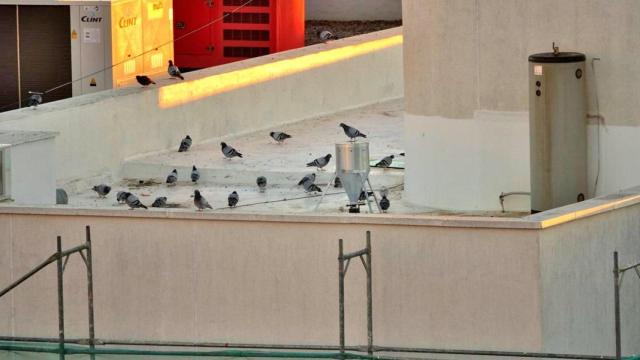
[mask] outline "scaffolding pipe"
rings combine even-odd
[[[84,258],[87,272],[87,289],[88,311],[89,335],[89,345],[91,350],[95,350],[95,335],[94,312],[94,305],[93,301],[94,297],[93,292],[93,282],[92,259],[92,248],[90,226],[86,226],[86,258]],[[91,360],[95,360],[95,354],[92,353],[90,356]]]
[[[343,239],[339,239],[339,255],[338,259],[339,267],[339,345],[340,353],[343,354],[345,353],[345,341],[344,306],[344,279],[345,271],[344,267],[343,248]]]
[[[620,272],[618,260],[618,253],[616,250],[614,253],[614,291],[615,313],[615,338],[616,356],[616,360],[621,360],[622,356],[621,345],[621,336],[620,313]]]
[[[366,231],[366,264],[365,268],[367,273],[367,319],[368,341],[368,347],[367,352],[369,355],[373,355],[373,321],[372,298],[372,269],[371,265],[372,261],[371,246],[371,235],[370,231]]]
[[[64,307],[63,284],[63,262],[61,236],[57,236],[57,278],[58,302],[58,311],[59,333],[59,360],[65,360],[64,347],[65,340],[64,337]]]

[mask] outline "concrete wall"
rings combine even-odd
[[[105,339],[130,339],[293,344],[336,344],[338,339],[336,239],[345,238],[347,253],[363,247],[365,231],[372,230],[375,344],[393,346],[554,352],[605,355],[613,354],[612,250],[620,251],[623,266],[640,260],[637,236],[640,230],[640,188],[628,191],[520,219],[362,215],[353,217],[309,215],[287,216],[178,212],[137,212],[119,210],[0,208],[0,285],[11,282],[54,251],[55,235],[62,235],[65,249],[84,242],[84,225],[92,226],[97,337]],[[55,337],[56,325],[55,271],[51,267],[0,300],[0,335]],[[86,294],[84,267],[79,257],[72,257],[65,273],[66,328],[68,337],[86,337]],[[366,344],[366,325],[364,271],[357,262],[351,265],[346,282],[347,344]],[[622,294],[624,354],[639,352],[640,320],[640,282],[630,274],[626,277]]]
[[[398,20],[402,19],[402,0],[306,0],[306,18],[309,20],[336,20],[340,21],[357,20]]]
[[[522,184],[528,184],[528,131],[523,131],[521,122],[528,120],[528,87],[527,56],[533,53],[550,51],[553,41],[564,51],[579,51],[588,54],[586,76],[588,84],[589,113],[596,114],[596,86],[599,100],[599,111],[605,117],[606,128],[600,128],[600,150],[598,148],[596,123],[591,125],[589,143],[592,155],[600,152],[600,175],[596,195],[605,194],[638,183],[639,175],[628,166],[640,146],[629,139],[640,136],[638,106],[632,98],[640,89],[640,68],[637,63],[640,50],[636,34],[640,29],[640,24],[634,17],[640,9],[638,1],[572,0],[568,1],[554,0],[538,1],[404,0],[406,104],[408,116],[407,157],[407,192],[417,203],[447,208],[470,209],[496,209],[495,197],[500,191],[529,190]],[[424,133],[434,138],[446,133],[458,133],[461,125],[469,122],[469,129],[487,128],[472,140],[466,135],[454,136],[448,134],[447,146],[437,148],[409,134]],[[598,165],[598,156],[590,156],[590,191],[593,196]],[[470,181],[452,181],[445,185],[439,178],[456,178],[464,167]],[[443,203],[435,194],[457,194]],[[527,209],[528,203],[512,204],[517,208]],[[496,113],[493,119],[485,118],[486,111]],[[513,163],[515,158],[522,166],[503,166]],[[498,119],[502,124],[501,129],[494,128]],[[592,66],[591,60],[595,57],[601,58]],[[422,154],[420,158],[412,157],[412,153]],[[492,195],[477,195],[478,191]]]
[[[53,161],[55,153],[55,138],[42,140],[33,142],[27,142],[13,146],[5,150],[6,168],[7,181],[5,185],[7,195],[17,204],[46,205],[52,205],[56,203],[56,190],[55,181],[56,171]]]
[[[177,85],[175,80],[157,79],[159,86],[146,89],[135,87],[91,94],[41,106],[37,110],[27,109],[0,114],[0,129],[24,129],[51,130],[61,132],[56,142],[56,166],[59,182],[66,182],[101,174],[117,172],[123,160],[140,154],[176,147],[185,134],[190,134],[196,143],[209,139],[264,129],[287,123],[396,98],[403,97],[401,28],[385,31],[208,69],[186,75],[187,80]],[[319,57],[304,58],[307,64],[317,64],[312,68],[298,72],[287,65],[287,61],[319,53]],[[222,77],[228,83],[215,94],[201,98],[196,97],[198,90],[220,87]],[[400,40],[391,46],[379,48],[371,47],[369,43],[380,40],[387,44],[389,38]],[[163,101],[175,99],[178,91],[187,97],[176,106],[166,106]],[[274,69],[261,67],[275,62],[281,71],[290,71],[289,75],[277,75]],[[252,84],[253,77],[259,69],[268,76]],[[207,84],[203,89],[200,85],[203,81]]]

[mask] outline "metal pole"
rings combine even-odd
[[[366,265],[367,277],[367,319],[368,341],[368,347],[367,351],[369,355],[373,355],[373,322],[372,299],[372,265],[371,242],[371,235],[370,231],[366,231],[366,247],[367,251],[366,258],[367,267]]]
[[[345,335],[344,312],[344,269],[343,246],[343,239],[339,239],[339,255],[338,259],[339,265],[339,331],[340,353],[343,354],[345,353]]]
[[[59,329],[59,360],[65,360],[64,347],[64,308],[63,285],[63,268],[61,236],[57,236],[57,274],[58,296],[58,307]]]
[[[95,330],[94,323],[93,282],[92,259],[92,247],[91,240],[90,227],[86,225],[86,257],[87,279],[87,283],[88,311],[89,333],[89,345],[91,351],[95,350]],[[90,358],[93,360],[95,359],[95,354],[91,352]]]
[[[614,253],[614,290],[615,312],[615,330],[616,352],[616,360],[622,360],[621,347],[621,336],[620,313],[620,281],[619,283],[620,274],[618,260],[618,253],[616,250]]]

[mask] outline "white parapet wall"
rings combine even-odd
[[[65,249],[84,243],[86,224],[91,226],[94,271],[96,335],[102,339],[189,341],[233,343],[332,345],[338,344],[338,238],[344,239],[346,253],[363,248],[367,229],[372,235],[374,345],[383,346],[543,352],[604,355],[614,354],[612,252],[619,251],[622,266],[640,261],[637,230],[640,226],[640,188],[635,189],[520,219],[440,216],[374,215],[255,215],[231,213],[152,212],[111,209],[104,210],[0,207],[0,288],[19,278],[54,252],[56,236],[61,235]],[[0,300],[0,336],[57,337],[56,288],[55,265],[33,277]],[[80,257],[71,257],[65,272],[65,317],[67,338],[87,338],[86,270]],[[359,262],[351,264],[346,281],[346,345],[366,344],[365,273]],[[640,303],[640,281],[628,273],[622,290],[623,354],[640,353]]]
[[[402,0],[306,0],[306,18],[309,20],[331,20],[338,21],[361,20],[398,20],[402,19]]]
[[[207,69],[187,74],[184,82],[164,78],[156,78],[158,85],[146,89],[136,85],[129,88],[106,91],[73,98],[40,106],[37,110],[25,109],[0,114],[0,130],[55,130],[61,134],[56,142],[56,167],[59,183],[101,175],[117,173],[124,160],[141,154],[175,148],[186,134],[190,134],[196,144],[209,139],[253,132],[262,129],[275,129],[280,125],[403,97],[402,50],[402,28],[397,28]]]

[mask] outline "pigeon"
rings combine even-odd
[[[394,157],[394,155],[390,155],[390,156],[385,157],[381,160],[375,165],[376,167],[387,168],[392,164]]]
[[[405,153],[406,152],[403,152],[398,155],[402,156],[406,156]]]
[[[270,132],[270,136],[279,144],[281,144],[287,139],[291,138],[291,135],[289,135],[283,132]]]
[[[193,165],[191,175],[191,179],[193,183],[197,183],[200,178],[200,173],[198,169],[197,169],[195,165]]]
[[[318,38],[323,41],[336,40],[339,38],[331,32],[327,30],[321,30],[317,32],[317,34]]]
[[[31,94],[28,101],[28,106],[30,107],[37,108],[38,105],[42,104],[43,100],[42,93],[36,92],[31,92],[30,90],[29,94]]]
[[[232,147],[228,145],[224,142],[221,142],[221,150],[225,158],[229,159],[234,157],[238,157],[243,158],[242,154]]]
[[[322,192],[322,190],[316,185],[311,181],[308,181],[303,183],[304,188],[305,192]]]
[[[201,195],[199,190],[195,190],[194,195],[194,204],[198,210],[199,211],[201,211],[205,209],[205,208],[212,209],[211,205],[209,204],[205,198]]]
[[[329,163],[332,156],[331,154],[327,154],[326,156],[322,157],[316,159],[311,162],[307,163],[307,167],[316,167],[320,170],[326,166]]]
[[[367,137],[367,136],[359,131],[359,130],[343,123],[338,124],[343,130],[346,135],[353,141],[358,137],[368,138]]]
[[[188,135],[181,141],[178,152],[187,152],[192,144],[192,140],[190,136]]]
[[[256,181],[258,188],[259,186],[260,192],[264,192],[266,188],[267,184],[267,180],[266,177],[262,176],[259,176]]]
[[[184,77],[182,76],[180,71],[178,67],[174,65],[172,60],[169,60],[168,63],[168,71],[169,75],[173,78],[179,78],[184,81]]]
[[[59,205],[67,205],[68,203],[68,196],[67,192],[63,189],[61,188],[57,188],[56,191],[56,204]]]
[[[178,178],[178,176],[177,169],[173,169],[173,171],[168,175],[166,179],[166,183],[171,186],[176,185]]]
[[[119,191],[117,194],[117,201],[118,203],[122,203],[126,202],[127,197],[130,195],[131,195],[131,193],[123,191]]]
[[[140,208],[149,209],[145,205],[141,203],[137,196],[136,196],[132,194],[130,192],[125,201],[126,203],[130,208],[132,210],[136,208]]]
[[[386,213],[390,206],[390,202],[388,198],[384,195],[383,195],[381,199],[379,204],[381,209],[382,209],[383,213]]]
[[[339,177],[336,177],[334,181],[334,188],[340,188],[342,187],[342,183]]]
[[[315,182],[316,177],[315,173],[311,173],[306,175],[298,182],[298,186],[300,186],[304,184],[305,182],[309,182],[310,181],[311,183]]]
[[[155,208],[163,208],[167,206],[167,197],[157,197],[151,206]]]
[[[111,190],[111,187],[107,185],[103,184],[98,185],[94,186],[93,186],[92,190],[98,193],[98,194],[100,198],[105,198],[107,194],[108,195]]]
[[[231,207],[235,207],[239,201],[239,196],[236,191],[233,191],[228,197],[228,206]]]
[[[157,84],[147,76],[143,75],[137,75],[136,78],[137,82],[143,86],[145,87],[150,85],[151,84]]]

